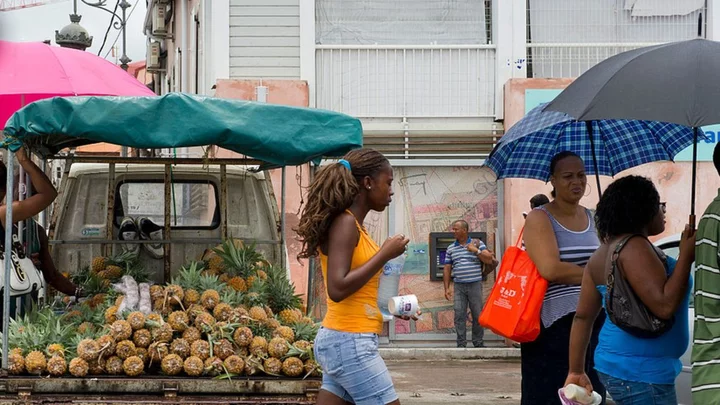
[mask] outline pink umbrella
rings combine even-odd
[[[0,129],[12,114],[25,105],[37,100],[58,96],[150,96],[155,95],[150,89],[116,65],[91,53],[72,49],[52,46],[39,42],[16,42],[0,41]]]

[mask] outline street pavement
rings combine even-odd
[[[459,405],[471,404],[478,405],[520,405],[520,363],[518,359],[500,359],[498,360],[449,360],[445,361],[391,360],[386,361],[402,405],[425,405],[436,404]]]

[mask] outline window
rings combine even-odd
[[[220,217],[216,185],[208,182],[176,182],[172,184],[171,219],[171,226],[175,228],[215,228],[219,227]],[[164,187],[162,181],[132,181],[120,183],[116,191],[115,214],[117,226],[124,217],[139,218],[146,217],[159,226],[164,226]]]

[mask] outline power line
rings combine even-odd
[[[107,58],[110,53],[117,42],[122,33],[122,30],[127,28],[127,23],[132,15],[136,8],[139,3],[139,0],[136,0],[130,12],[127,16],[125,20],[125,26],[120,28],[121,29],[113,42],[113,43],[108,51],[103,58]]]
[[[105,45],[110,31],[113,25],[113,22],[116,17],[115,17],[118,6],[119,6],[120,0],[118,0],[115,5],[115,7],[112,13],[111,18],[110,20],[104,36],[102,44],[98,51],[98,55],[99,57]]]

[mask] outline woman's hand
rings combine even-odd
[[[19,163],[22,163],[28,161],[29,159],[24,147],[22,147],[16,151],[15,155]]]
[[[416,314],[411,316],[405,315],[400,316],[396,315],[395,317],[403,320],[412,320],[417,321],[422,314],[422,310],[418,310]]]
[[[387,239],[383,244],[381,248],[381,252],[383,252],[390,260],[399,256],[405,252],[406,247],[410,240],[402,234],[399,234]]]
[[[692,229],[689,224],[686,224],[683,232],[682,232],[679,249],[680,249],[680,257],[683,257],[687,259],[692,263],[695,259],[695,253],[696,233],[695,229]]]
[[[592,395],[593,389],[592,384],[589,378],[586,373],[578,373],[570,372],[567,377],[563,387],[565,387],[570,384],[574,384],[579,386],[587,390],[587,395]]]

